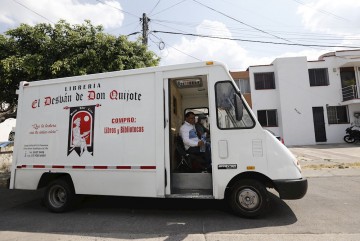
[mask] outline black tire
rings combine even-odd
[[[75,192],[73,186],[67,181],[63,179],[59,179],[52,181],[46,188],[44,195],[44,203],[48,210],[52,212],[59,213],[67,211],[71,208],[72,208],[75,198]]]
[[[229,196],[228,194],[228,201],[230,206],[235,214],[245,217],[251,218],[259,216],[265,212],[269,204],[269,198],[268,193],[264,185],[258,181],[249,179],[245,179],[239,181],[232,186],[231,191]]]
[[[355,141],[355,139],[351,137],[349,136],[351,135],[345,135],[344,137],[344,141],[348,143],[354,143]]]

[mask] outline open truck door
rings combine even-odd
[[[168,167],[170,171],[168,180],[170,184],[167,189],[168,196],[190,198],[213,198],[213,189],[211,168],[206,170],[200,165],[202,161],[200,157],[187,153],[183,143],[179,132],[181,126],[184,122],[184,116],[189,111],[194,112],[196,120],[205,114],[209,119],[208,76],[204,70],[193,76],[186,75],[182,76],[180,75],[165,79],[163,83],[169,94],[165,98],[165,103],[169,126],[165,132],[165,139],[168,144]]]

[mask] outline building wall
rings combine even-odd
[[[295,58],[286,58],[276,59],[273,63],[275,70],[275,76],[277,87],[279,90],[279,104],[278,118],[281,119],[282,134],[285,140],[287,145],[294,145],[315,144],[314,127],[312,119],[312,105],[311,96],[309,92],[310,87],[307,66],[307,61],[305,57],[297,57]]]
[[[327,143],[343,143],[343,137],[345,134],[345,130],[350,124],[329,124],[327,112],[327,106],[338,106],[343,105],[342,102],[341,85],[340,72],[336,62],[332,59],[327,58],[326,61],[308,62],[308,68],[328,68],[329,80],[329,86],[324,86],[310,87],[309,93],[310,91],[311,101],[313,106],[322,106],[324,109],[325,126],[327,139]],[[348,106],[350,116],[350,112],[351,106]]]
[[[255,90],[254,79],[254,73],[261,72],[274,72],[274,65],[266,65],[268,66],[263,66],[249,67],[250,86],[251,90],[252,106],[252,110],[257,117],[257,111],[262,110],[277,109],[278,113],[278,127],[263,127],[269,130],[275,134],[279,136],[283,136],[281,126],[282,122],[279,116],[281,112],[280,108],[279,89],[277,88],[273,89],[259,90]],[[275,86],[279,86],[278,85],[277,79],[275,75]]]
[[[337,106],[347,104],[342,101],[340,71],[339,61],[333,56],[324,58],[320,61],[308,62],[306,57],[279,58],[274,60],[272,65],[264,66],[253,66],[249,67],[249,73],[251,89],[252,103],[252,108],[256,116],[258,110],[263,110],[276,109],[278,116],[278,127],[264,127],[283,137],[286,145],[304,145],[321,144],[315,140],[314,122],[312,108],[315,107],[322,107],[324,111],[324,118],[327,141],[322,143],[342,143],[345,130],[351,124],[329,124],[328,120],[327,111],[327,106]],[[274,72],[276,89],[264,90],[255,90],[254,85],[254,74],[260,72]],[[313,68],[328,68],[329,82],[329,86],[321,86],[311,87],[309,77],[308,70]],[[360,103],[348,105],[350,122],[354,121],[353,112],[360,112]]]

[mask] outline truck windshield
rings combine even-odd
[[[239,92],[235,88],[230,81],[225,81],[221,82],[218,82],[215,87],[216,95],[217,117],[217,124],[220,129],[228,129],[247,128],[251,128],[255,126],[255,122],[244,104]]]

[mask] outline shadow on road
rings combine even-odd
[[[145,238],[160,237],[170,235],[177,235],[177,240],[182,240],[181,236],[186,237],[187,234],[202,234],[212,232],[236,231],[240,233],[245,230],[266,227],[272,227],[290,225],[296,222],[297,218],[288,205],[271,193],[271,206],[266,214],[260,218],[254,219],[246,219],[233,215],[224,201],[212,200],[172,199],[138,198],[99,196],[86,196],[74,211],[61,214],[50,213],[41,204],[42,192],[12,190],[0,189],[0,210],[2,214],[0,218],[0,231],[11,231],[43,233],[59,233],[73,235],[79,235],[116,238]]]

